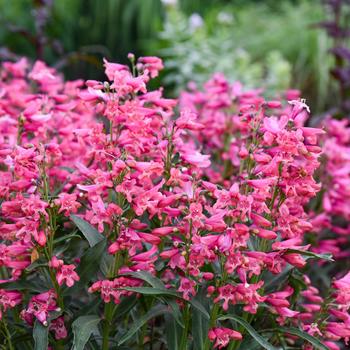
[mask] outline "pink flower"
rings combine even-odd
[[[72,287],[74,285],[75,281],[79,281],[80,279],[76,272],[73,270],[76,268],[75,265],[65,265],[63,260],[57,259],[58,258],[54,255],[49,263],[50,267],[56,270],[56,278],[59,285],[62,285],[64,282],[68,287]]]
[[[186,162],[192,165],[196,166],[200,168],[206,168],[210,166],[210,155],[204,155],[200,153],[197,151],[193,151],[185,154],[183,154],[183,157]]]
[[[350,307],[350,272],[349,272],[342,278],[333,282],[333,286],[336,290],[336,301],[339,307],[344,311],[349,309]]]
[[[195,288],[196,284],[194,281],[187,278],[182,277],[180,281],[180,285],[178,289],[178,291],[183,293],[183,298],[186,300],[190,300],[190,298],[195,296],[196,295],[196,291]]]
[[[229,302],[234,303],[236,299],[235,298],[236,288],[233,286],[229,284],[226,285],[221,287],[219,287],[219,296],[213,300],[216,304],[219,301],[224,300],[223,306],[222,306],[225,311],[227,311],[229,306]]]
[[[50,330],[54,332],[55,334],[55,339],[57,340],[61,339],[65,339],[67,336],[68,335],[67,330],[64,323],[64,317],[59,317],[51,321],[50,328]]]
[[[208,336],[210,340],[210,341],[214,342],[215,340],[214,348],[218,348],[221,349],[225,347],[229,344],[231,340],[242,340],[242,337],[241,333],[231,329],[222,327],[216,327],[218,328],[213,328],[209,330]]]
[[[64,212],[64,216],[68,216],[73,213],[76,213],[78,209],[81,205],[77,200],[77,194],[60,193],[58,197],[59,198],[55,200],[55,204],[59,206],[60,206],[59,213]]]
[[[74,270],[76,267],[72,264],[68,265],[63,265],[58,269],[56,277],[57,279],[58,284],[61,285],[64,283],[69,287],[71,287],[74,285],[75,281],[79,281],[81,279],[80,278]]]
[[[100,292],[102,298],[105,303],[109,303],[113,299],[114,303],[119,304],[122,296],[128,296],[133,294],[133,292],[129,292],[121,289],[121,288],[126,287],[139,287],[143,283],[136,279],[129,278],[125,277],[119,277],[112,281],[106,280],[100,280],[96,282],[88,289],[89,293]]]
[[[176,121],[176,126],[181,129],[194,130],[192,131],[200,130],[204,128],[204,125],[200,123],[196,122],[197,116],[197,115],[190,110],[184,110],[180,112],[180,116]]]
[[[7,309],[12,308],[21,303],[22,297],[20,293],[15,291],[7,291],[3,289],[0,289],[0,321],[2,318],[2,313],[7,311]]]
[[[140,70],[147,70],[152,78],[154,78],[158,76],[160,69],[161,71],[164,67],[161,59],[157,57],[152,56],[148,56],[146,57],[139,57],[137,62],[137,68]]]
[[[21,317],[25,320],[30,324],[34,323],[33,317],[37,318],[42,324],[47,325],[47,319],[51,311],[55,311],[57,309],[56,300],[56,295],[54,291],[50,289],[50,291],[43,293],[37,295],[31,298],[27,309],[23,310],[21,313]]]

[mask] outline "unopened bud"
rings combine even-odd
[[[133,62],[135,61],[135,55],[132,53],[128,53],[128,55],[127,56],[130,61]]]

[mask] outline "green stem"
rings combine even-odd
[[[139,350],[143,350],[145,346],[145,338],[147,330],[147,323],[142,326],[140,335],[139,340],[138,348]]]
[[[109,348],[109,334],[114,312],[114,307],[113,302],[105,303],[104,312],[105,317],[103,329],[102,350],[108,350]]]
[[[11,335],[8,329],[7,324],[5,318],[3,318],[4,331],[5,331],[6,339],[8,347],[9,350],[14,350],[13,343],[12,345],[11,339]]]
[[[111,325],[113,318],[113,317],[115,310],[115,305],[112,303],[114,302],[110,302],[105,304],[104,310],[104,314],[105,318],[103,326],[102,343],[102,350],[106,350],[109,349],[109,337]],[[120,251],[119,251],[115,254],[113,263],[110,267],[107,277],[110,278],[115,278],[121,264],[121,256]]]
[[[213,306],[212,311],[211,309],[210,322],[209,329],[215,327],[219,309],[219,304],[215,303]],[[204,350],[209,350],[210,348],[210,342],[208,336],[206,336],[206,339],[204,345]]]
[[[64,308],[64,304],[63,299],[60,292],[60,287],[56,279],[55,275],[55,271],[49,267],[48,266],[48,270],[50,277],[52,283],[56,294],[59,307],[63,310]],[[45,247],[44,252],[46,257],[49,263],[51,260],[51,258]]]
[[[179,350],[187,350],[187,343],[189,327],[190,317],[189,307],[190,306],[186,305],[184,311],[184,324],[185,326],[182,335]]]
[[[167,135],[168,141],[166,157],[165,164],[164,172],[164,176],[166,180],[169,180],[171,172],[172,162],[172,158],[174,150],[173,140],[174,128],[174,126],[169,134]]]

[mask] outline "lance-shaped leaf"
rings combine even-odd
[[[34,325],[33,332],[34,346],[34,350],[47,350],[48,346],[48,338],[49,328],[48,326],[44,326],[40,321],[36,320]]]
[[[25,280],[15,280],[17,281],[13,281],[2,283],[0,283],[0,289],[10,290],[25,291],[42,292],[48,289],[47,288],[47,287],[43,285],[40,281],[36,280],[27,281]]]
[[[76,225],[82,233],[89,243],[90,247],[92,247],[99,243],[101,241],[105,239],[103,235],[96,230],[92,225],[79,217],[73,214],[70,217],[71,219]]]
[[[280,327],[275,330],[284,334],[286,333],[297,336],[297,337],[302,339],[308,342],[313,345],[316,349],[323,350],[329,350],[328,347],[323,344],[320,340],[309,334],[300,330],[301,329],[295,328]]]
[[[186,302],[190,303],[192,307],[197,308],[195,309],[199,310],[208,320],[210,317],[207,311],[197,300],[193,299],[187,300],[183,299],[181,295],[175,291],[173,290],[165,289],[161,288],[141,287],[125,287],[121,288],[118,289],[122,290],[125,290],[133,292],[135,292],[146,295],[152,295],[157,296],[162,295],[175,297],[181,299],[182,299]]]
[[[146,271],[139,271],[135,272],[128,272],[122,275],[126,275],[134,277],[142,280],[146,282],[152,286],[152,287],[160,289],[166,289],[166,288],[163,282],[158,278]]]
[[[127,333],[122,336],[118,343],[118,347],[124,343],[128,340],[145,324],[151,319],[169,312],[167,306],[162,305],[158,305],[156,306],[150,310],[144,315],[135,321],[132,326]]]
[[[180,296],[176,291],[164,289],[148,287],[122,287],[124,288],[119,288],[117,289],[123,290],[140,293],[140,294],[149,295],[156,295],[154,296],[161,295],[166,295],[180,298]]]
[[[204,350],[205,346],[205,342],[208,336],[209,326],[209,319],[203,315],[203,313],[197,309],[194,309],[192,315],[193,313],[192,324],[192,328],[193,344],[194,348],[200,350]],[[209,307],[209,300],[206,296],[206,291],[203,286],[194,299],[200,304],[207,310]]]
[[[166,314],[165,317],[165,335],[167,343],[167,348],[170,350],[178,350],[180,349],[180,345],[182,333],[182,329],[176,321],[172,314]]]
[[[89,248],[84,254],[81,258],[79,265],[77,269],[77,273],[81,279],[71,288],[65,289],[64,293],[67,294],[71,293],[77,290],[85,287],[88,283],[88,282],[92,280],[99,269],[99,265],[102,255],[105,250],[106,246],[106,240],[103,240],[94,246]]]
[[[86,316],[81,316],[76,319],[72,324],[72,326],[74,337],[72,350],[84,350],[85,346],[89,339],[93,331],[97,329],[97,326],[101,320],[99,316],[95,315],[90,315]]]
[[[260,346],[267,350],[279,350],[270,343],[262,336],[247,322],[242,318],[238,316],[234,315],[226,315],[218,318],[219,321],[221,321],[229,319],[233,320],[238,323],[245,328],[245,330],[253,337],[256,342],[260,344]]]
[[[294,253],[299,254],[308,258],[315,258],[325,260],[331,262],[335,260],[332,258],[332,254],[328,253],[326,253],[320,254],[309,251],[300,250],[296,249],[288,249],[286,252],[286,254],[290,253]]]

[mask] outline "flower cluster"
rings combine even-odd
[[[349,241],[350,227],[349,223],[350,217],[350,136],[350,130],[347,120],[339,120],[328,118],[323,123],[327,132],[327,137],[324,141],[323,149],[324,159],[320,173],[323,188],[322,195],[313,207],[314,214],[313,221],[313,228],[317,235],[317,245],[314,250],[320,252],[331,252],[336,259],[340,261],[349,257],[350,252],[349,247]]]
[[[86,147],[76,137],[74,129],[84,126],[91,127],[94,116],[93,112],[86,108],[79,96],[83,81],[66,82],[51,68],[38,60],[32,68],[24,58],[15,63],[5,62],[0,72],[0,165],[1,169],[0,182],[1,210],[0,233],[1,240],[0,247],[1,255],[2,283],[18,280],[36,260],[40,261],[42,257],[53,260],[45,262],[53,281],[50,290],[32,297],[27,309],[20,314],[31,325],[37,318],[42,324],[47,324],[50,312],[57,309],[56,301],[58,288],[64,281],[70,287],[78,278],[73,265],[65,265],[53,255],[54,237],[57,228],[56,215],[63,213],[74,213],[81,204],[73,201],[74,195],[67,193],[71,185],[65,187],[70,180],[74,184],[74,176],[70,171],[77,161],[85,161]],[[21,300],[21,294],[15,290],[0,289],[1,297],[0,308],[2,312],[19,304]],[[63,318],[54,320],[51,327],[58,322],[63,322]],[[61,331],[60,338],[66,333]],[[51,291],[52,287],[56,288],[55,292]]]
[[[325,130],[304,126],[310,111],[296,91],[287,91],[286,100],[266,101],[258,90],[244,91],[240,83],[229,84],[222,75],[217,75],[205,85],[204,91],[193,90],[181,95],[178,116],[175,110],[178,101],[163,97],[163,90],[147,91],[147,83],[164,67],[157,57],[142,57],[137,60],[130,54],[131,67],[103,61],[108,82],[91,81],[64,82],[54,70],[39,61],[31,69],[26,60],[4,64],[1,71],[0,106],[1,265],[4,271],[0,286],[0,311],[16,314],[22,305],[20,314],[30,327],[39,322],[55,333],[56,345],[62,347],[61,339],[83,327],[84,318],[78,311],[85,305],[90,305],[88,318],[94,317],[96,326],[91,332],[102,349],[109,349],[113,340],[120,345],[129,341],[129,348],[142,347],[149,341],[153,344],[171,343],[161,336],[165,326],[153,320],[148,337],[147,321],[152,317],[163,317],[165,312],[166,327],[174,324],[181,329],[181,350],[192,340],[204,349],[221,348],[238,349],[249,334],[271,329],[263,334],[270,346],[290,343],[311,350],[310,339],[332,349],[340,349],[339,341],[349,339],[348,307],[350,296],[348,276],[333,282],[334,292],[322,297],[308,276],[301,276],[300,269],[307,267],[309,258],[324,257],[311,251],[304,235],[313,229],[306,206],[322,187],[314,178],[322,151],[317,140],[325,135]],[[136,331],[125,309],[140,317]],[[204,333],[195,331],[197,318],[207,318],[198,323],[204,327]],[[26,292],[18,292],[16,286],[27,282]],[[130,338],[141,328],[140,340]],[[113,327],[119,324],[127,325],[125,331]],[[124,317],[124,322],[113,322],[119,317]],[[295,329],[302,335],[295,339]]]

